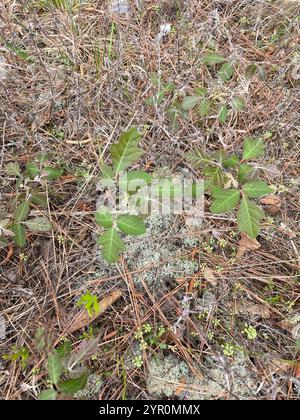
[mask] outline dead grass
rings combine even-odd
[[[0,15],[0,53],[5,59],[7,72],[0,82],[1,213],[11,214],[16,203],[15,181],[4,176],[3,168],[9,162],[16,161],[21,165],[35,160],[38,153],[52,152],[51,162],[64,169],[64,175],[48,189],[49,215],[56,229],[51,235],[31,235],[23,252],[28,261],[21,261],[19,248],[0,248],[0,307],[7,326],[7,337],[0,342],[1,354],[10,353],[12,345],[26,346],[31,354],[29,365],[23,370],[18,363],[0,362],[1,399],[33,399],[43,386],[44,373],[43,362],[36,352],[33,338],[38,325],[50,331],[54,344],[64,334],[66,323],[77,312],[75,302],[87,287],[101,297],[119,289],[123,296],[93,324],[99,335],[99,351],[96,361],[91,362],[91,370],[104,376],[104,384],[99,393],[99,399],[121,399],[124,395],[124,372],[122,367],[136,341],[134,334],[145,322],[172,328],[182,313],[184,296],[191,297],[189,309],[180,334],[168,334],[164,339],[197,376],[210,377],[206,359],[220,363],[223,343],[231,342],[244,350],[249,368],[257,376],[257,389],[251,389],[252,399],[296,399],[300,392],[299,379],[294,372],[298,358],[293,327],[287,321],[299,313],[299,245],[299,79],[293,78],[294,60],[299,51],[300,9],[297,2],[271,1],[131,1],[131,15],[112,15],[106,1],[85,1],[69,10],[53,7],[50,0],[15,1],[3,0]],[[92,216],[97,200],[96,186],[102,158],[106,159],[106,148],[129,125],[136,125],[144,132],[143,145],[146,152],[142,167],[150,171],[168,165],[174,172],[185,164],[181,153],[197,146],[210,150],[225,146],[228,150],[240,151],[244,136],[272,133],[267,140],[267,155],[262,164],[275,164],[280,173],[270,181],[281,188],[281,208],[264,225],[259,240],[261,248],[237,262],[232,260],[232,248],[237,250],[239,238],[231,235],[236,226],[234,219],[213,216],[207,211],[204,226],[196,232],[200,246],[187,252],[187,259],[199,261],[199,273],[176,281],[167,281],[163,289],[147,286],[141,274],[129,271],[125,254],[118,266],[107,269],[99,258],[95,243],[95,224]],[[218,90],[214,73],[201,64],[202,52],[215,45],[222,54],[238,61],[238,68],[232,80],[221,89],[228,100],[237,94],[246,100],[246,110],[238,116],[234,115],[223,126],[214,119],[180,118],[176,132],[170,130],[166,110],[172,99],[171,94],[160,107],[148,107],[144,100],[154,92],[149,77],[150,73],[160,73],[164,82],[174,81],[179,98],[201,84]],[[129,400],[153,398],[147,393],[146,382],[148,362],[153,353],[164,354],[167,350],[152,349],[143,352],[144,364],[140,370],[130,365],[126,368],[126,395]],[[259,63],[266,71],[266,81],[253,78],[250,83],[242,77],[247,66],[253,62]],[[212,293],[215,300],[205,319],[199,320],[199,303],[205,291]],[[267,307],[270,317],[240,312],[238,305]],[[259,334],[255,341],[247,340],[241,329],[245,323],[254,326]],[[218,282],[215,287],[203,277],[202,263],[212,269]],[[172,24],[171,33],[158,42],[158,34],[162,23]],[[80,343],[82,330],[70,335],[75,348]],[[211,253],[201,246],[212,237],[216,240]],[[137,288],[132,276],[141,276],[141,287]],[[223,249],[216,243],[220,236],[227,242]],[[240,398],[226,390],[225,398]],[[165,234],[171,238],[174,234],[174,226]],[[221,327],[213,326],[213,319],[219,319]],[[208,332],[214,332],[214,340],[208,340]],[[25,392],[22,383],[31,386]]]

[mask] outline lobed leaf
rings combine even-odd
[[[239,230],[248,234],[249,237],[255,239],[260,231],[260,221],[264,216],[264,214],[260,208],[256,204],[245,197],[243,197],[240,206],[237,217]]]
[[[126,234],[137,235],[141,235],[146,233],[146,228],[144,222],[140,217],[133,215],[122,215],[118,217],[117,221],[117,225],[120,230],[124,233]]]
[[[270,188],[266,182],[258,179],[244,184],[243,189],[244,193],[250,198],[259,198],[272,192],[273,192],[272,188]]]
[[[120,237],[116,229],[110,227],[97,241],[98,245],[102,246],[102,253],[105,260],[109,263],[114,263],[118,260],[120,253],[126,249],[125,245],[123,241]]]
[[[262,139],[260,138],[245,138],[243,146],[243,159],[246,160],[262,156],[264,152],[264,144]]]
[[[141,135],[136,128],[132,128],[122,134],[121,135],[118,143],[111,146],[111,156],[114,168],[116,174],[120,172],[125,170],[139,158],[144,153],[142,149],[138,147],[138,143],[141,139]]]
[[[240,191],[235,189],[223,189],[219,190],[213,194],[213,203],[211,207],[211,211],[215,214],[224,213],[231,211],[232,209],[236,207],[240,199]]]

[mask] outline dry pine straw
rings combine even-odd
[[[109,370],[113,373],[101,392],[101,398],[121,398],[123,389],[119,360],[134,342],[134,333],[144,322],[171,327],[182,312],[181,299],[185,292],[197,299],[208,289],[218,297],[213,310],[223,323],[229,320],[229,307],[239,308],[236,304],[259,305],[268,317],[237,313],[230,318],[231,329],[218,339],[232,340],[251,352],[258,382],[264,384],[257,398],[295,398],[296,392],[289,375],[296,375],[291,368],[276,376],[279,359],[297,360],[292,333],[279,322],[290,317],[285,302],[294,302],[293,313],[299,311],[299,253],[299,190],[292,186],[280,195],[281,206],[274,216],[274,227],[265,226],[259,239],[260,247],[232,265],[228,251],[211,253],[197,249],[188,256],[208,265],[217,279],[217,286],[209,284],[200,270],[195,276],[166,286],[164,290],[150,290],[145,282],[137,291],[124,256],[119,267],[101,278],[97,277],[100,263],[95,250],[93,213],[97,196],[95,185],[99,170],[99,154],[129,125],[148,126],[142,141],[146,152],[142,167],[150,171],[165,165],[182,168],[182,152],[198,146],[211,150],[225,145],[230,150],[240,150],[245,135],[259,135],[268,131],[273,133],[267,141],[267,154],[264,163],[275,163],[281,172],[274,184],[290,185],[290,179],[299,180],[299,126],[297,109],[299,105],[299,82],[292,77],[292,62],[299,38],[299,24],[294,19],[300,12],[294,2],[203,1],[148,1],[138,10],[134,1],[130,2],[132,9],[131,17],[111,15],[105,1],[86,2],[71,14],[57,8],[43,6],[51,1],[10,2],[4,0],[0,16],[1,51],[7,63],[8,72],[0,84],[1,169],[9,162],[16,161],[21,165],[34,160],[38,153],[52,151],[56,165],[64,165],[65,175],[54,183],[50,196],[50,214],[55,230],[52,235],[31,235],[23,252],[27,255],[27,263],[19,259],[20,251],[14,247],[1,250],[0,305],[7,324],[7,340],[1,343],[1,354],[8,353],[13,345],[25,345],[32,354],[28,368],[23,371],[18,363],[2,363],[1,397],[8,399],[34,398],[33,391],[22,392],[20,385],[32,383],[31,367],[42,367],[42,361],[35,351],[33,337],[37,326],[45,326],[52,334],[54,343],[64,333],[66,322],[76,311],[75,303],[86,286],[101,297],[119,291],[123,296],[94,323],[100,330],[99,358],[91,368],[99,373]],[[145,106],[145,100],[152,91],[148,74],[160,72],[163,81],[173,81],[181,92],[191,93],[198,84],[214,84],[215,74],[201,64],[201,55],[213,42],[224,55],[239,60],[237,73],[224,89],[228,99],[232,93],[243,96],[247,104],[245,112],[222,125],[210,118],[200,124],[195,115],[180,120],[177,131],[173,134],[167,125],[164,106],[157,109]],[[185,335],[165,338],[195,374],[209,375],[202,360],[220,353],[220,347],[207,343],[212,315],[201,329],[193,313],[187,321]],[[207,213],[205,225],[198,235],[204,242],[216,231],[233,246],[238,247],[238,240],[229,236],[234,224],[224,217],[214,217]],[[148,398],[145,382],[146,369],[132,369],[126,371],[128,398]],[[1,209],[12,212],[15,196],[14,183],[4,178],[1,174]],[[250,83],[238,81],[250,62],[259,62],[267,72],[266,82],[255,77]],[[260,332],[257,340],[250,344],[235,328],[236,323],[254,323]],[[160,24],[172,23],[173,31],[158,44],[157,37]],[[6,46],[12,42],[29,55],[28,62]],[[279,25],[284,27],[283,35],[272,41]],[[268,298],[279,294],[281,301],[273,306]],[[80,331],[71,335],[75,347],[80,340]],[[278,364],[267,363],[263,356],[274,356]],[[90,178],[77,178],[81,172],[89,172]],[[197,331],[200,339],[191,338],[190,331]],[[57,234],[66,238],[62,245],[57,240]],[[64,139],[58,138],[54,131],[64,132]],[[42,386],[43,374],[38,374],[38,385]],[[152,352],[148,352],[145,356],[145,367]]]

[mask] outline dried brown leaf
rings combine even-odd
[[[260,248],[261,246],[259,242],[255,239],[250,238],[246,233],[242,232],[241,234],[241,238],[239,242],[239,246],[237,254],[237,259],[239,259],[243,257],[246,252],[250,251],[254,251]]]
[[[115,302],[122,296],[122,291],[116,290],[106,297],[99,302],[100,309],[99,313],[95,314],[93,317],[89,317],[87,311],[83,310],[76,315],[69,325],[65,334],[70,334],[89,325],[94,321],[101,315]]]
[[[253,303],[249,304],[245,304],[237,303],[235,306],[236,311],[241,314],[245,315],[254,316],[260,316],[263,318],[267,319],[271,316],[269,308],[262,305],[257,304]]]
[[[211,285],[216,286],[218,285],[217,279],[214,273],[210,268],[206,267],[204,269],[203,276]]]

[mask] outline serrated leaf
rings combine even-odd
[[[57,385],[63,371],[62,360],[58,353],[55,351],[50,355],[48,356],[47,363],[47,370],[50,381],[55,385]]]
[[[272,192],[273,192],[272,188],[269,187],[267,183],[263,181],[258,179],[251,182],[248,182],[244,184],[243,189],[244,193],[250,198],[259,198]]]
[[[207,94],[208,89],[202,86],[198,86],[200,87],[195,88],[195,92],[198,96],[203,97]]]
[[[264,152],[264,144],[263,139],[259,138],[245,138],[243,146],[243,159],[246,160],[262,156]]]
[[[260,221],[264,216],[264,214],[260,208],[256,204],[245,197],[243,197],[240,206],[237,217],[238,225],[240,232],[244,232],[248,234],[248,236],[255,239],[260,231]]]
[[[226,62],[221,66],[221,67],[218,73],[219,77],[225,82],[231,79],[231,78],[233,74],[233,66],[230,64]]]
[[[195,169],[202,168],[203,168],[212,163],[212,159],[204,152],[199,149],[196,150],[185,154],[185,156],[186,158]]]
[[[152,179],[151,175],[144,171],[133,171],[126,173],[124,176],[120,177],[119,184],[119,189],[122,191],[127,192],[130,194],[132,194],[136,192],[138,188],[142,188],[151,183]]]
[[[37,399],[40,400],[56,400],[57,394],[58,393],[54,390],[52,389],[48,389],[43,391],[39,394]]]
[[[63,170],[50,167],[45,167],[43,170],[41,175],[49,180],[53,180],[57,179],[63,174]]]
[[[238,178],[239,182],[243,184],[244,183],[250,178],[253,172],[253,168],[250,165],[246,164],[240,164],[238,171]]]
[[[33,180],[34,179],[39,175],[40,170],[35,163],[31,162],[27,162],[25,166],[25,173],[29,178]]]
[[[222,149],[218,149],[212,154],[212,158],[214,162],[216,162],[220,164],[226,159],[227,155],[227,153]]]
[[[242,111],[245,107],[245,102],[243,98],[238,97],[234,97],[232,100],[232,105],[235,111],[237,112]]]
[[[102,253],[105,260],[109,263],[113,263],[117,261],[121,252],[122,252],[126,249],[125,245],[123,241],[120,237],[118,233],[115,228],[109,228],[99,239],[98,237],[97,244],[101,246],[102,246]]]
[[[221,123],[225,123],[228,115],[228,109],[226,104],[222,105],[219,111],[218,118],[218,119]]]
[[[32,219],[25,221],[27,222],[21,222],[32,231],[35,232],[47,232],[52,230],[53,228],[52,224],[50,222],[47,218],[43,217],[39,217]]]
[[[182,104],[181,106],[183,110],[189,110],[193,108],[198,104],[201,99],[199,96],[187,96],[183,98]]]
[[[111,156],[115,172],[118,173],[125,170],[139,158],[144,153],[142,149],[138,147],[138,143],[141,139],[141,135],[135,127],[121,134],[118,143],[111,146]]]
[[[59,389],[63,392],[68,395],[72,395],[81,390],[85,388],[86,386],[89,375],[89,373],[88,372],[77,378],[67,380],[59,383]]]
[[[20,169],[18,163],[14,162],[10,162],[12,163],[8,163],[5,167],[5,172],[9,175],[16,176],[20,176],[21,174]]]
[[[257,67],[256,64],[251,64],[246,68],[245,72],[245,76],[248,80],[252,78],[256,72],[257,71]]]
[[[223,63],[226,59],[225,57],[215,52],[208,52],[203,58],[203,63],[208,66],[213,66],[217,64]]]
[[[13,222],[11,229],[14,234],[14,235],[13,239],[16,244],[17,245],[23,248],[26,242],[26,234],[24,226],[19,223],[15,222],[14,224]]]
[[[239,159],[235,154],[224,159],[222,163],[223,167],[227,169],[236,167],[237,166],[239,162]]]
[[[211,211],[215,214],[224,213],[231,211],[232,209],[236,207],[240,199],[240,191],[238,190],[232,189],[228,189],[226,190],[222,189],[220,190],[219,190],[213,194],[213,203],[211,207]]]
[[[199,104],[198,110],[200,115],[202,118],[208,115],[210,111],[210,101],[208,99],[204,98]]]
[[[113,216],[105,206],[102,206],[95,214],[95,219],[98,225],[99,225],[105,228],[111,228],[113,225]]]
[[[30,199],[29,199],[31,204],[32,203],[39,206],[44,207],[42,208],[46,208],[48,207],[47,198],[42,194],[38,194],[38,193],[36,194],[31,194]]]
[[[205,168],[204,172],[205,178],[205,190],[212,190],[212,188],[216,187],[220,187],[223,185],[224,175],[222,170],[220,167],[216,166],[217,167],[209,167]]]
[[[17,222],[23,221],[27,219],[30,209],[28,201],[24,201],[18,205],[14,211],[13,216],[14,221]]]
[[[146,233],[146,228],[144,222],[140,217],[133,215],[122,215],[118,217],[117,221],[117,225],[120,230],[124,233],[126,234],[137,235],[142,235]]]

